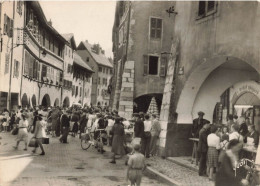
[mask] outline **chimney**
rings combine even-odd
[[[52,25],[52,23],[51,18],[49,22],[48,20],[48,23],[51,27]]]

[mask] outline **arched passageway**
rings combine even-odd
[[[44,107],[49,107],[51,105],[50,96],[47,94],[45,94],[42,100],[41,106],[42,105]]]
[[[220,100],[221,95],[230,87],[237,83],[249,80],[259,80],[259,72],[247,63],[237,58],[231,57],[217,57],[210,59],[206,60],[199,66],[193,71],[187,80],[183,89],[180,96],[177,106],[177,113],[179,114],[177,122],[180,123],[192,123],[192,120],[197,117],[197,112],[202,110],[205,114],[205,118],[212,122],[215,106]]]
[[[141,96],[140,96],[134,99],[134,105],[133,112],[136,113],[142,112],[146,113],[148,109],[152,99],[154,97],[156,101],[157,108],[160,114],[160,109],[161,107],[163,94],[146,94]]]

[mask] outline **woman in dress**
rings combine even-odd
[[[124,142],[124,136],[125,134],[123,125],[120,123],[121,119],[122,118],[117,118],[116,117],[114,126],[112,128],[111,133],[113,134],[112,145],[112,150],[111,150],[113,153],[112,161],[110,163],[116,164],[115,157],[117,155],[121,155],[121,156],[125,155]]]
[[[45,125],[46,125],[44,120],[43,119],[41,114],[39,114],[38,118],[38,122],[37,120],[35,130],[33,137],[36,138],[36,144],[37,144],[35,148],[35,149],[31,152],[36,153],[37,147],[40,146],[41,150],[42,151],[40,155],[45,155],[45,152],[42,144],[42,140],[45,136],[46,138],[45,129]]]
[[[211,131],[211,135],[210,133],[207,138],[208,150],[207,158],[208,160],[209,176],[209,180],[213,181],[213,173],[214,169],[218,168],[218,151],[220,148],[220,138],[215,134],[219,131],[218,130],[217,126],[213,125],[210,130]]]
[[[28,135],[28,122],[26,118],[25,114],[22,114],[21,117],[22,118],[19,122],[18,126],[19,130],[18,132],[17,143],[15,147],[14,145],[14,149],[18,149],[18,148],[20,141],[24,141],[25,142],[25,146],[24,150],[27,151]]]

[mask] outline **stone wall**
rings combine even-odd
[[[134,61],[126,61],[123,74],[122,77],[122,83],[120,95],[119,104],[119,115],[127,119],[131,119],[132,118],[133,110],[133,104],[134,86],[134,65],[135,65]]]

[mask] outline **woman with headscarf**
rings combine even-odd
[[[25,142],[25,146],[24,150],[27,151],[28,135],[28,122],[24,113],[23,115],[22,113],[21,118],[23,118],[19,121],[18,128],[19,128],[18,132],[17,143],[15,147],[14,145],[14,149],[18,149],[18,148],[20,141],[24,141]]]

